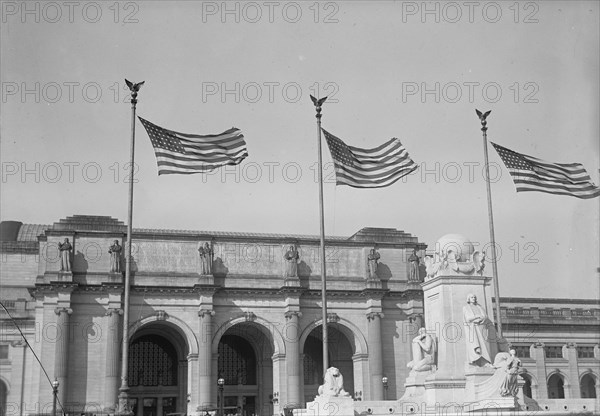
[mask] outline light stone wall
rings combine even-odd
[[[110,255],[107,251],[116,238],[123,247],[122,256],[122,266],[125,267],[125,240],[104,234],[97,236],[70,234],[50,235],[47,240],[40,243],[40,252],[38,256],[8,255],[10,261],[1,267],[8,272],[14,272],[31,277],[35,261],[39,261],[38,274],[55,273],[59,271],[60,265],[58,246],[67,236],[73,246],[72,256],[74,273],[99,274],[108,273],[110,266]],[[213,243],[215,276],[264,276],[283,277],[286,265],[283,257],[289,244],[264,241],[248,241],[226,240],[221,238]],[[207,240],[181,240],[139,237],[133,239],[132,252],[132,271],[139,274],[154,274],[197,275],[200,271],[200,257],[198,253],[198,243]],[[357,279],[368,278],[367,255],[373,244],[357,245],[347,245],[328,242],[326,246],[327,276]],[[381,256],[377,273],[382,280],[392,282],[406,282],[408,271],[407,258],[413,250],[408,248],[382,246],[377,249]],[[306,242],[299,242],[297,246],[300,257],[298,267],[299,278],[319,278],[321,273],[320,250],[318,243]],[[24,256],[29,266],[23,267],[19,259]]]
[[[16,287],[33,286],[35,283],[35,278],[37,274],[39,256],[35,254],[23,253],[0,253],[0,266],[1,286],[3,290],[8,287]]]
[[[274,347],[275,358],[272,368],[272,390],[279,392],[279,412],[288,399],[286,349],[290,342],[285,314],[288,303],[298,304],[302,315],[298,321],[300,334],[306,335],[322,318],[321,299],[314,294],[321,289],[320,250],[317,241],[296,241],[301,258],[298,267],[301,288],[314,291],[291,301],[277,291],[284,286],[285,255],[289,242],[268,240],[252,242],[220,237],[213,242],[215,285],[222,288],[214,296],[195,292],[193,285],[211,283],[199,275],[200,259],[197,251],[198,243],[211,240],[137,235],[134,241],[129,323],[135,329],[141,320],[151,320],[162,310],[171,318],[169,325],[185,326],[192,334],[191,342],[196,343],[206,338],[200,325],[198,310],[207,306],[216,312],[212,319],[212,375],[216,372],[214,348],[218,343],[217,332],[235,318],[244,322],[246,313],[253,312],[249,320],[266,327],[268,344],[278,337],[284,344]],[[88,411],[95,412],[104,403],[107,356],[106,341],[109,319],[106,313],[111,295],[100,285],[108,282],[121,283],[121,276],[109,277],[110,257],[108,249],[116,238],[123,247],[123,267],[126,241],[114,233],[74,232],[49,232],[41,242],[38,254],[6,253],[7,261],[2,263],[3,283],[7,282],[21,288],[42,285],[44,289],[38,292],[35,313],[36,327],[30,341],[52,379],[55,369],[57,306],[69,306],[73,311],[69,318],[71,331],[68,358],[68,392],[65,405],[79,405],[78,411],[83,410],[84,401]],[[369,243],[335,243],[328,243],[327,256],[328,290],[338,293],[328,298],[328,312],[337,314],[339,321],[336,325],[347,337],[354,350],[347,364],[353,368],[355,378],[347,383],[355,386],[350,393],[361,391],[365,400],[370,394],[369,348],[377,347],[367,345],[368,329],[367,315],[372,301],[360,293],[366,288],[367,268],[366,256],[373,245]],[[381,322],[383,369],[390,382],[388,398],[399,397],[411,352],[397,332],[407,318],[407,301],[399,299],[384,304]],[[30,352],[26,352],[24,396],[29,413],[49,412],[52,394],[46,378]],[[378,273],[389,290],[406,290],[407,250],[400,245],[383,244],[378,250],[381,256]],[[73,291],[58,288],[59,255],[57,245],[68,237],[73,247]],[[198,387],[198,370],[188,369],[188,390]],[[22,372],[20,361],[10,359],[11,380],[19,380],[14,374]],[[266,289],[255,294],[244,294],[245,289]],[[17,401],[15,387],[12,383],[10,397]],[[300,360],[304,349],[300,346]],[[216,397],[214,386],[210,392]],[[42,403],[36,408],[31,403]],[[300,392],[309,395],[317,392]]]

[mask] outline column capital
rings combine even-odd
[[[198,315],[200,318],[204,318],[206,315],[211,316],[211,317],[215,315],[215,311],[211,309],[203,308],[198,311]]]
[[[535,348],[539,348],[543,349],[545,346],[544,342],[538,341],[533,344],[534,349]]]
[[[123,309],[119,308],[108,308],[105,314],[107,316],[112,316],[113,314],[122,315],[123,315]]]
[[[565,345],[566,348],[570,348],[575,349],[577,348],[577,344],[574,342],[567,342]]]
[[[384,316],[383,312],[370,312],[366,314],[366,316],[368,321],[375,320],[375,318],[380,317],[378,318],[383,318]]]
[[[71,308],[63,307],[56,307],[54,311],[56,315],[60,316],[62,314],[60,313],[66,312],[69,316],[73,312]]]
[[[284,315],[286,319],[290,319],[295,316],[299,317],[298,318],[302,317],[302,312],[298,311],[286,311]]]

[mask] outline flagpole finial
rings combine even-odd
[[[141,87],[145,82],[146,81],[144,81],[137,83],[133,83],[125,78],[125,83],[129,88],[131,92],[131,101],[132,105],[137,103],[137,98],[138,92]]]
[[[322,108],[322,104],[326,101],[327,97],[326,97],[319,99],[315,98],[314,96],[310,95],[310,97],[312,101],[315,106],[317,114],[316,113],[316,118],[320,120],[322,116],[321,113]]]
[[[481,130],[484,132],[487,131],[487,123],[486,119],[489,115],[491,112],[491,110],[488,111],[484,113],[476,109],[476,113],[478,116],[480,120],[482,126]]]

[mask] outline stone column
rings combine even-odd
[[[532,355],[536,362],[534,371],[538,382],[536,388],[537,392],[535,395],[536,399],[548,399],[547,377],[546,370],[545,357],[544,344],[540,342],[536,342],[531,349]],[[533,391],[533,385],[532,388]]]
[[[120,356],[119,327],[120,317],[123,313],[123,310],[119,308],[109,308],[106,313],[108,320],[106,342],[106,361],[104,410],[115,410],[118,402],[119,372],[120,362]]]
[[[568,360],[569,366],[568,370],[570,389],[569,395],[568,397],[572,399],[576,398],[577,399],[581,397],[581,392],[579,380],[578,359],[577,351],[577,347],[575,343],[569,341],[563,348],[563,357]],[[566,391],[566,385],[565,388]]]
[[[187,355],[187,361],[186,365],[187,373],[187,394],[186,398],[187,406],[187,415],[195,415],[199,413],[198,408],[198,400],[199,388],[197,387],[198,383],[198,372],[199,368],[198,359],[198,354],[193,354],[191,353]]]
[[[300,356],[299,339],[300,333],[298,320],[301,315],[300,311],[288,311],[285,313],[286,323],[284,334],[286,346],[287,381],[287,402],[283,404],[293,408],[299,407],[302,402],[301,393],[301,385]]]
[[[213,386],[217,381],[216,377],[213,377],[212,368],[212,350],[213,327],[212,318],[216,313],[211,309],[201,309],[198,311],[199,321],[199,328],[200,332],[199,337],[198,362],[198,395],[197,402],[200,409],[214,407],[216,404],[211,390]]]
[[[57,316],[57,336],[55,348],[55,364],[54,375],[59,383],[58,398],[59,402],[65,405],[67,396],[68,388],[67,379],[68,381],[68,358],[70,334],[69,317],[72,313],[72,308],[58,307],[54,310]]]
[[[382,349],[381,334],[381,319],[384,315],[379,312],[371,312],[367,314],[368,326],[369,365],[370,369],[371,396],[369,400],[382,400],[384,399],[382,379],[383,375]]]

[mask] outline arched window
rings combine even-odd
[[[138,338],[131,343],[129,351],[128,374],[129,372],[129,386],[176,386],[178,381],[177,375],[178,365],[177,353],[174,347],[166,338],[156,335],[146,335]]]
[[[344,378],[344,389],[349,392],[354,392],[354,378],[352,357],[354,352],[353,347],[345,334],[341,331],[342,325],[332,324],[328,326],[328,362],[330,367],[335,367],[339,369]],[[308,400],[309,396],[308,392],[312,392],[315,386],[323,383],[323,345],[322,326],[318,326],[313,329],[306,339],[302,350],[304,357],[303,362],[305,393],[307,393],[306,399]]]
[[[320,339],[311,333],[307,338],[305,342],[304,351],[303,367],[304,367],[304,385],[323,384],[323,368],[322,364],[323,360],[322,335]],[[328,362],[332,362],[330,356]]]
[[[597,398],[596,394],[595,381],[594,377],[590,374],[585,374],[581,379],[580,386],[581,398]]]
[[[257,366],[256,357],[253,349],[250,343],[245,339],[239,336],[233,335],[224,335],[221,339],[218,349],[218,366],[219,376],[225,378],[225,385],[257,385],[257,380],[256,374]]]
[[[548,380],[548,397],[551,399],[565,399],[564,390],[564,382],[562,377],[558,374],[553,374]]]
[[[532,398],[532,390],[531,385],[532,387],[531,377],[525,375],[521,375],[522,378],[524,379],[525,383],[523,386],[523,392],[524,396],[529,397],[527,398]]]
[[[4,381],[0,380],[0,416],[5,416],[6,414],[6,410],[7,400],[8,390],[7,386],[4,382]]]

